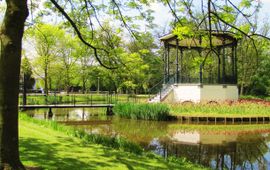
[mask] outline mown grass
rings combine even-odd
[[[148,103],[143,104],[125,103],[121,103],[123,104],[118,104],[113,107],[113,113],[118,116],[120,117],[127,118],[135,119],[152,120],[157,120],[159,121],[164,120],[168,120],[170,116],[169,113],[169,108],[164,104],[146,104]]]
[[[102,145],[99,145],[92,143],[97,141],[87,142],[86,143],[84,138],[80,138],[80,135],[76,132],[75,134],[68,129],[67,129],[62,125],[57,125],[49,121],[41,121],[32,119],[25,116],[20,116],[19,124],[20,144],[20,153],[23,164],[29,167],[40,167],[41,169],[56,170],[61,170],[78,169],[82,170],[103,169],[145,169],[149,170],[164,169],[181,169],[185,170],[194,169],[206,169],[204,168],[186,161],[184,158],[177,158],[171,157],[166,160],[154,154],[147,152],[143,152],[139,155],[131,152],[126,152],[121,149],[114,149],[110,147]]]
[[[261,116],[270,116],[270,107],[265,105],[253,103],[245,103],[229,104],[223,103],[225,104],[175,104],[169,105],[171,115],[177,116],[181,115],[182,116],[216,116],[227,117],[225,116],[235,117],[240,116],[244,117]]]

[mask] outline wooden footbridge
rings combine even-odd
[[[22,109],[33,109],[50,108],[113,108],[114,104],[78,104],[74,105],[68,104],[69,105],[64,104],[60,104],[58,105],[19,105],[19,108]]]
[[[48,114],[49,117],[53,115],[52,110],[54,108],[107,108],[107,115],[111,115],[113,114],[112,109],[114,106],[114,104],[77,104],[71,105],[62,104],[58,105],[18,105],[19,109],[23,110],[34,109],[43,109],[41,108],[49,109]]]

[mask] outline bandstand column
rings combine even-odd
[[[235,45],[234,51],[235,55],[234,53],[234,58],[235,62],[234,60],[235,68],[234,66],[235,70],[235,84],[237,84],[238,80],[237,66],[237,41]]]
[[[235,55],[234,57],[235,53],[234,51],[236,50],[234,48],[236,47],[232,46],[231,52],[231,56],[232,68],[231,66],[232,72],[232,79],[231,83],[235,83]]]
[[[217,53],[218,57],[217,55],[218,59],[218,83],[220,83],[221,82],[220,77],[220,63],[221,65],[220,56],[221,50],[222,49],[218,48]]]
[[[225,70],[225,47],[223,46],[222,52],[223,50],[222,59],[222,83],[225,83],[225,73],[226,75]],[[223,44],[224,44],[224,43],[223,42]]]
[[[179,83],[179,42],[177,38],[176,41],[176,83]]]
[[[163,56],[164,70],[164,77],[163,84],[167,83],[166,82],[167,74],[167,46],[165,42],[164,43],[164,52]]]
[[[166,51],[167,55],[167,83],[169,81],[170,77],[170,47],[168,43],[167,48],[167,53]]]
[[[183,77],[183,72],[182,74],[183,70],[183,48],[180,48],[180,69],[179,73],[180,77],[179,75],[180,79],[180,83],[182,83]]]

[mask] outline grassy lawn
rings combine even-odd
[[[253,117],[262,116],[270,116],[270,106],[264,105],[265,104],[248,103],[244,103],[228,104],[225,103],[223,104],[175,104],[169,105],[170,109],[170,114],[174,116],[206,116],[223,117],[227,117],[225,116],[232,117],[250,117],[255,116]]]
[[[153,169],[203,169],[189,163],[182,159],[167,161],[160,157],[149,153],[144,153],[141,155],[137,155],[132,153],[126,152],[95,144],[84,144],[81,139],[69,136],[66,133],[54,130],[35,123],[20,119],[19,125],[20,147],[21,159],[24,165],[31,167],[40,167],[43,169],[55,170],[53,169],[61,170],[59,169],[67,170],[78,169],[82,170],[87,169],[87,170],[96,169]]]

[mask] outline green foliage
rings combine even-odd
[[[164,104],[138,104],[130,103],[126,103],[124,104],[117,104],[113,107],[113,111],[115,115],[122,117],[134,119],[154,120],[158,120],[159,121],[164,120],[168,120],[169,118],[169,108]]]
[[[269,65],[270,61],[269,54],[269,41],[266,40],[261,38],[257,38],[253,41],[248,39],[243,39],[241,42],[241,46],[238,46],[238,54],[237,52],[238,60],[238,82],[240,86],[240,94],[243,95],[251,94],[252,95],[262,95],[266,96],[270,94],[269,87]],[[265,23],[266,30],[269,25],[269,23]],[[267,29],[265,33],[269,32],[269,28],[267,32]],[[255,50],[254,45],[256,45],[256,49]]]
[[[109,70],[99,66],[93,57],[93,51],[83,44],[75,37],[66,31],[62,25],[55,26],[47,24],[39,24],[34,28],[28,29],[26,34],[28,39],[34,39],[36,52],[38,55],[34,57],[32,61],[37,79],[37,85],[41,86],[46,92],[54,90],[60,91],[64,90],[68,92],[73,87],[79,87],[84,92],[91,90],[97,90],[97,79],[99,78],[100,90],[107,91],[120,91],[124,93],[145,93],[149,87],[156,84],[160,79],[162,67],[160,59],[154,51],[154,48],[157,48],[153,37],[149,32],[137,34],[137,41],[126,42],[122,37],[123,28],[116,28],[112,26],[109,21],[106,21],[103,26],[92,35],[99,40],[93,42],[97,46],[105,50],[99,50],[99,59],[106,65],[112,65],[117,66],[117,69]],[[82,32],[86,31],[84,28]],[[90,39],[93,37],[86,37]]]
[[[270,58],[268,54],[267,56],[260,64],[260,66],[257,71],[255,75],[253,76],[252,81],[252,88],[250,92],[251,94],[256,95],[260,95],[269,96],[270,94],[270,74],[269,76],[270,70]]]
[[[177,35],[178,39],[181,40],[185,39],[186,38],[190,38],[194,36],[194,32],[190,26],[178,26],[173,30],[173,34]]]
[[[20,75],[21,83],[24,83],[21,85],[25,85],[26,87],[26,89],[32,89],[35,83],[35,79],[33,77],[32,67],[30,62],[28,58],[24,57],[22,58],[21,67],[21,71]]]
[[[239,6],[242,7],[246,7],[247,8],[251,7],[252,3],[253,0],[243,0],[241,1]]]
[[[232,10],[233,9],[231,9],[227,11],[225,11],[229,8],[225,8],[227,9],[223,12],[220,12],[219,14],[222,19],[228,23],[232,23],[235,22],[235,16],[232,12],[231,14]]]

